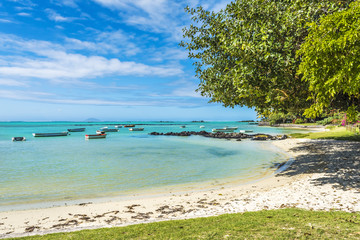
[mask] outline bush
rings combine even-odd
[[[317,121],[317,124],[321,125],[325,125],[334,123],[334,119],[337,124],[337,119],[332,118],[334,117],[329,117],[327,118],[326,118],[320,121]]]
[[[295,124],[300,124],[304,123],[304,120],[300,118],[299,118],[295,120]]]

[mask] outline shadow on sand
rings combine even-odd
[[[290,149],[293,153],[304,153],[298,156],[297,155],[295,162],[285,170],[276,176],[295,176],[301,174],[324,173],[326,174],[321,177],[313,180],[314,185],[334,184],[334,188],[339,188],[344,190],[351,189],[355,189],[360,190],[360,142],[339,141],[333,140],[315,140],[317,141],[302,142],[298,143],[297,146]]]

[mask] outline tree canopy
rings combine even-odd
[[[195,9],[187,8],[187,12],[192,15],[193,24],[183,30],[186,39],[179,44],[189,50],[189,58],[194,59],[196,75],[200,80],[198,91],[204,96],[210,97],[210,102],[221,102],[225,107],[244,106],[252,107],[260,114],[266,115],[270,112],[296,113],[300,114],[311,105],[309,86],[310,81],[302,81],[301,75],[297,74],[300,62],[296,54],[308,33],[308,23],[317,22],[321,16],[334,12],[346,6],[350,1],[326,0],[279,0],[275,1],[259,0],[236,0],[228,5],[225,9],[217,13],[207,11],[200,7]]]
[[[314,117],[320,114],[326,108],[334,104],[339,95],[347,100],[345,107],[349,107],[354,104],[359,107],[360,91],[360,1],[352,3],[346,10],[341,11],[325,16],[320,19],[320,24],[311,23],[309,33],[299,52],[301,56],[301,61],[299,73],[303,75],[303,79],[309,84],[312,98],[314,102],[310,108],[304,112],[309,117]]]

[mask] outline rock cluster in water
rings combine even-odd
[[[215,132],[215,133],[203,131],[195,132],[197,131],[184,131],[180,132],[166,132],[168,133],[152,132],[148,134],[152,135],[177,136],[185,136],[198,135],[206,137],[224,139],[236,139],[237,141],[241,141],[241,139],[263,140],[279,140],[286,139],[288,135],[280,135],[274,136],[267,134],[253,134],[237,133],[233,133]]]

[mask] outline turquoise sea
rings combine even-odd
[[[155,131],[159,132],[202,131],[209,131],[213,128],[221,128],[225,126],[238,126],[239,130],[252,130],[256,133],[284,134],[292,131],[279,128],[261,127],[238,122],[90,122],[0,122],[0,211],[9,209],[19,205],[25,206],[35,204],[72,201],[78,199],[90,199],[117,196],[124,196],[134,193],[139,193],[171,186],[183,186],[208,183],[213,184],[223,181],[232,181],[259,178],[269,173],[269,167],[272,163],[285,160],[287,156],[269,144],[247,140],[239,142],[195,136],[187,137],[165,136],[151,136],[147,133]],[[118,132],[109,132],[106,139],[85,140],[85,134],[95,134],[96,130],[106,126],[113,129],[115,125],[131,123],[146,129],[142,132],[132,132],[125,128],[120,128]],[[36,138],[31,135],[35,132],[59,132],[78,127],[86,127],[86,132],[73,133],[64,137],[50,137]],[[12,142],[11,138],[17,136],[26,136],[27,142]],[[180,128],[183,124],[187,128]],[[206,127],[200,129],[201,124]]]

